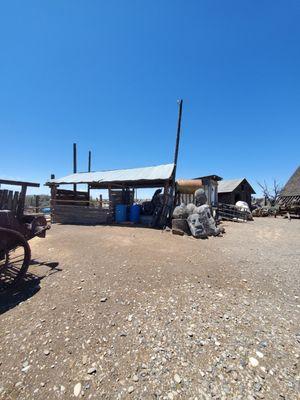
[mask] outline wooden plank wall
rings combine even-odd
[[[84,192],[78,191],[75,192],[72,190],[57,189],[56,192],[55,196],[55,200],[56,204],[65,205],[67,201],[68,206],[69,205],[84,206],[88,206],[89,204],[89,194],[88,192]]]
[[[0,192],[0,210],[10,210],[15,213],[16,213],[19,201],[19,192],[15,191],[5,190],[7,189],[1,189]]]
[[[178,195],[176,204],[179,205],[182,203],[186,204],[193,203],[194,203],[195,199],[195,198],[194,194],[187,194],[179,193]]]
[[[113,222],[113,213],[109,209],[88,207],[75,205],[54,205],[52,209],[52,221],[55,222],[65,224],[93,225],[104,224],[109,224]]]

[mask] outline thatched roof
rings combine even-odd
[[[299,166],[294,173],[290,178],[284,187],[281,193],[280,192],[280,196],[300,196],[300,166]]]

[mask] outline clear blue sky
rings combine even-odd
[[[183,98],[184,104],[178,176],[187,178],[212,173],[228,178],[246,177],[256,186],[256,180],[278,178],[283,184],[300,163],[300,2],[296,0],[256,0],[250,1],[228,0],[100,1],[84,0],[18,1],[11,0],[1,3],[0,24],[0,135],[1,141],[0,176],[43,182],[53,173],[58,177],[70,173],[72,166],[72,142],[78,142],[79,170],[86,170],[88,149],[93,151],[93,170],[125,168],[172,162],[177,118],[177,98]]]

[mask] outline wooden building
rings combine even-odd
[[[236,204],[237,201],[243,201],[247,203],[250,208],[251,204],[251,195],[256,193],[245,177],[240,179],[226,180],[221,180],[218,184],[218,203],[227,204]]]
[[[53,222],[72,224],[108,224],[114,222],[115,212],[115,206],[118,204],[132,205],[134,200],[134,190],[140,188],[164,188],[164,209],[162,214],[167,213],[170,201],[170,191],[174,181],[175,164],[166,164],[152,167],[93,172],[75,173],[61,178],[48,180],[45,184],[51,188],[51,212]],[[94,189],[108,189],[108,200],[101,201],[96,204],[90,201],[90,191]],[[87,185],[87,191],[77,191],[77,185]],[[60,189],[60,185],[71,185],[73,190]]]
[[[216,206],[218,203],[218,189],[219,183],[222,179],[220,176],[216,175],[206,175],[208,176],[204,176],[194,179],[201,179],[203,183],[203,185],[207,198],[207,203],[212,206]]]
[[[282,190],[278,199],[278,203],[279,201],[280,203],[288,206],[294,204],[299,204],[300,202],[300,166],[299,166],[290,178]]]

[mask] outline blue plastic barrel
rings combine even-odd
[[[115,208],[115,220],[117,223],[121,223],[126,221],[127,219],[127,206],[123,204],[117,204]]]
[[[139,223],[140,219],[140,206],[141,205],[135,204],[130,207],[130,216],[129,218],[131,222],[135,223]]]

